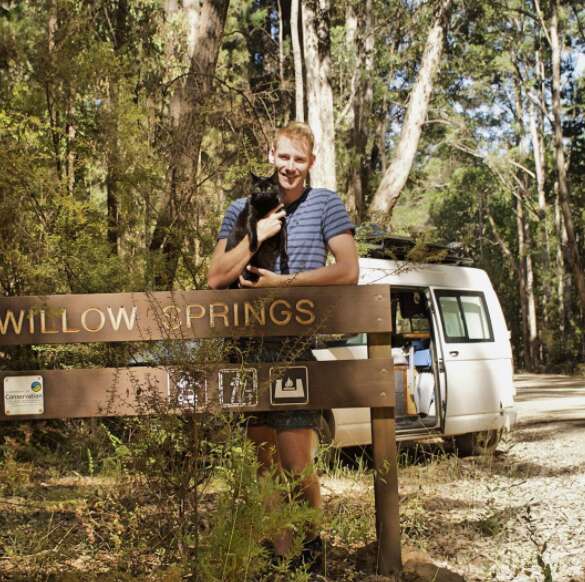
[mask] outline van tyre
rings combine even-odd
[[[478,456],[493,455],[500,441],[502,434],[502,429],[497,430],[491,430],[468,433],[461,435],[454,436],[454,446],[459,456],[463,457],[472,456]]]

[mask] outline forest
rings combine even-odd
[[[363,2],[318,0],[135,0],[14,0],[0,3],[0,188],[1,222],[0,283],[3,296],[205,287],[207,264],[226,203],[247,192],[249,170],[268,173],[267,154],[274,129],[294,119],[308,121],[317,137],[317,162],[311,174],[311,183],[337,190],[363,234],[372,221],[392,233],[427,242],[456,243],[489,273],[503,304],[513,340],[516,367],[528,370],[572,371],[585,361],[585,276],[583,266],[585,250],[584,128],[585,8],[582,2],[554,0],[367,0]],[[48,358],[58,367],[58,354],[22,353],[26,359]]]
[[[206,289],[209,263],[227,204],[250,191],[250,172],[265,176],[273,172],[267,158],[275,130],[294,120],[308,122],[316,136],[316,162],[311,171],[310,183],[337,191],[352,216],[360,251],[366,253],[373,232],[415,240],[411,261],[436,261],[436,249],[447,245],[487,272],[500,298],[511,336],[516,371],[585,375],[585,1],[575,0],[0,0],[0,292],[3,297]],[[309,580],[306,571],[293,575],[286,564],[270,564],[262,542],[288,526],[301,539],[306,525],[316,521],[316,511],[298,502],[267,509],[267,499],[297,499],[298,480],[258,479],[256,453],[231,415],[175,415],[168,407],[140,417],[4,423],[0,435],[0,578],[18,580]],[[408,450],[400,455],[400,524],[406,565],[408,552],[429,551],[434,561],[476,580],[576,580],[585,574],[582,553],[583,408],[574,406],[578,423],[517,427],[517,436],[505,437],[494,457],[461,460],[442,444]],[[316,466],[326,475],[321,527],[330,549],[328,579],[354,582],[375,571],[372,472],[365,455],[350,467],[320,457]],[[170,357],[168,344],[134,348],[122,343],[2,347],[0,370],[38,370],[127,366],[130,354],[145,363]],[[204,358],[222,362],[222,345],[169,341],[175,358],[194,367]],[[438,579],[435,566],[425,580]]]

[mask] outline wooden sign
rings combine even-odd
[[[1,372],[0,381],[3,387],[3,397],[0,403],[0,421],[19,419],[81,418],[108,416],[126,416],[167,412],[219,410],[246,412],[291,409],[323,409],[357,407],[393,407],[395,400],[392,385],[392,368],[389,362],[381,360],[339,360],[326,362],[296,362],[290,365],[278,364],[197,366],[190,370],[144,367]],[[14,405],[16,392],[6,392],[6,386],[21,385],[18,395],[29,396],[31,404],[16,409]],[[287,388],[287,380],[296,379],[291,390]],[[323,389],[331,384],[335,377],[335,390]]]
[[[245,411],[320,409],[366,406],[371,409],[379,572],[386,575],[399,572],[401,566],[395,431],[395,385],[402,391],[401,371],[393,371],[391,348],[391,310],[389,285],[364,286],[110,294],[0,298],[0,346],[35,344],[263,336],[310,336],[335,333],[368,333],[368,359],[286,363],[201,366],[182,370],[140,367],[132,368],[1,372],[0,421],[164,413],[201,412],[208,410]]]
[[[37,296],[0,298],[0,346],[34,344],[59,343],[135,341],[169,339],[298,335],[309,336],[320,333],[382,332],[390,329],[391,312],[389,287],[384,285],[359,286],[203,291]]]

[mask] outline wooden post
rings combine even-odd
[[[399,573],[401,569],[401,556],[397,462],[397,457],[395,427],[395,408],[371,408],[371,419],[374,465],[375,472],[374,479],[377,543],[377,572],[386,576]],[[393,378],[392,367],[391,340],[390,333],[368,334],[368,358],[382,358],[387,360],[390,372],[389,377]],[[389,389],[394,389],[394,383],[389,381]]]

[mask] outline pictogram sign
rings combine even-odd
[[[270,369],[270,399],[271,405],[305,404],[309,404],[309,387],[308,370],[306,366],[294,366],[290,367],[275,367]]]
[[[259,391],[257,370],[250,368],[243,368],[241,369],[223,369],[219,371],[219,377],[218,381],[220,402],[222,407],[227,408],[246,406],[257,406],[259,401],[258,394]]]

